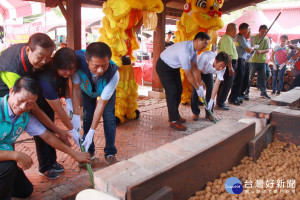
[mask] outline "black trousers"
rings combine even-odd
[[[168,109],[169,119],[170,122],[179,120],[180,118],[179,110],[178,109],[180,104],[182,91],[182,84],[180,74],[180,68],[176,69],[174,69],[167,65],[164,61],[159,58],[156,65],[156,70],[158,75],[165,90],[167,105]]]
[[[250,64],[249,62],[245,62],[245,72],[243,81],[241,89],[240,96],[241,96],[245,94],[249,94],[249,90],[248,86],[250,77]]]
[[[206,96],[207,104],[211,98],[211,96],[213,88],[214,83],[213,82],[213,75],[211,74],[205,74],[201,73],[201,75],[202,79],[206,86]],[[195,88],[193,87],[192,91],[191,102],[191,109],[193,114],[195,115],[199,115],[200,113],[199,102],[199,98]],[[206,112],[206,115],[210,116],[209,115],[208,111],[205,108]],[[211,111],[213,112],[213,107]]]
[[[237,67],[236,71],[235,69],[233,84],[232,85],[231,92],[229,96],[229,99],[232,100],[237,99],[240,95],[243,82],[244,78],[245,70],[245,59],[241,58],[238,58]]]
[[[221,105],[224,104],[227,98],[232,85],[233,80],[234,76],[235,75],[229,76],[229,70],[227,66],[223,77],[224,79],[225,80],[221,81],[217,95],[217,105]],[[232,66],[235,71],[237,67],[237,64],[236,60],[232,60]]]
[[[24,173],[22,169],[18,167],[15,161],[1,161],[0,164],[0,199],[3,200],[9,200],[13,197],[22,198],[26,198],[30,196],[32,194],[33,190],[33,186]]]
[[[39,166],[39,170],[42,174],[50,169],[51,169],[53,164],[56,163],[57,156],[56,155],[56,150],[48,144],[38,136],[34,136],[34,140],[36,144],[37,158],[38,158]],[[50,119],[54,122],[54,112],[50,106],[45,99],[46,98],[40,97],[39,97],[37,101],[38,106],[47,114]]]

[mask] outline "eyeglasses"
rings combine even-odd
[[[205,47],[208,46],[209,43],[207,42],[204,43],[204,42],[200,40],[201,42]]]

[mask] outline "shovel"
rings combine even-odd
[[[212,118],[215,124],[217,123],[217,122],[212,112],[208,109],[207,109],[208,105],[206,100],[203,96],[202,100],[203,98],[204,104],[205,106],[208,112]]]
[[[95,187],[94,178],[92,169],[90,164],[88,163],[86,163],[86,167],[88,171],[92,185],[93,190]],[[82,142],[83,141],[79,140],[80,148],[82,152],[86,152],[84,146],[82,146]]]

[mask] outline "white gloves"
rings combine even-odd
[[[283,63],[280,65],[279,66],[278,70],[284,69],[282,68],[287,64]]]
[[[90,129],[87,134],[83,143],[81,144],[85,147],[85,151],[87,152],[93,140],[93,135],[94,137],[95,130],[94,130],[90,128]]]
[[[254,49],[258,49],[259,47],[259,45],[254,45],[254,47],[253,45]]]
[[[71,131],[70,129],[69,131],[72,135],[74,141],[75,141],[79,148],[80,148],[79,141],[80,140],[82,139],[80,134],[74,127]]]
[[[211,111],[213,107],[214,101],[213,99],[210,99],[209,104],[208,102],[207,110],[210,110]]]
[[[198,90],[196,90],[199,97],[203,98],[204,96],[204,91],[203,86],[199,86]]]
[[[72,100],[69,98],[64,100],[66,101],[67,114],[72,118],[73,112]]]
[[[78,133],[81,129],[81,120],[79,115],[73,115],[72,122],[74,129],[78,131]]]

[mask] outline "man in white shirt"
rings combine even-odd
[[[231,61],[230,57],[227,53],[223,52],[218,53],[210,51],[206,51],[200,55],[197,63],[198,71],[196,78],[200,86],[202,86],[202,79],[206,86],[206,99],[208,103],[208,107],[206,109],[206,118],[213,121],[212,117],[209,115],[208,110],[213,112],[214,100],[219,88],[220,82],[223,81],[223,77],[226,70],[226,66],[228,66]],[[193,120],[196,121],[199,119],[200,110],[199,105],[199,98],[196,91],[193,86],[191,101],[191,107],[193,114]],[[214,72],[216,75],[216,80],[214,85],[213,81],[213,76]]]
[[[182,89],[182,84],[180,74],[180,68],[182,68],[188,80],[193,87],[197,89],[197,94],[202,97],[204,97],[204,91],[203,87],[198,84],[195,78],[194,73],[197,67],[196,62],[197,51],[201,51],[205,49],[210,39],[209,35],[203,32],[198,32],[192,41],[185,41],[174,44],[165,49],[161,54],[156,66],[157,73],[165,90],[166,97],[169,117],[170,127],[180,131],[185,131],[187,127],[182,124],[187,121],[181,117],[178,110],[181,99]]]

